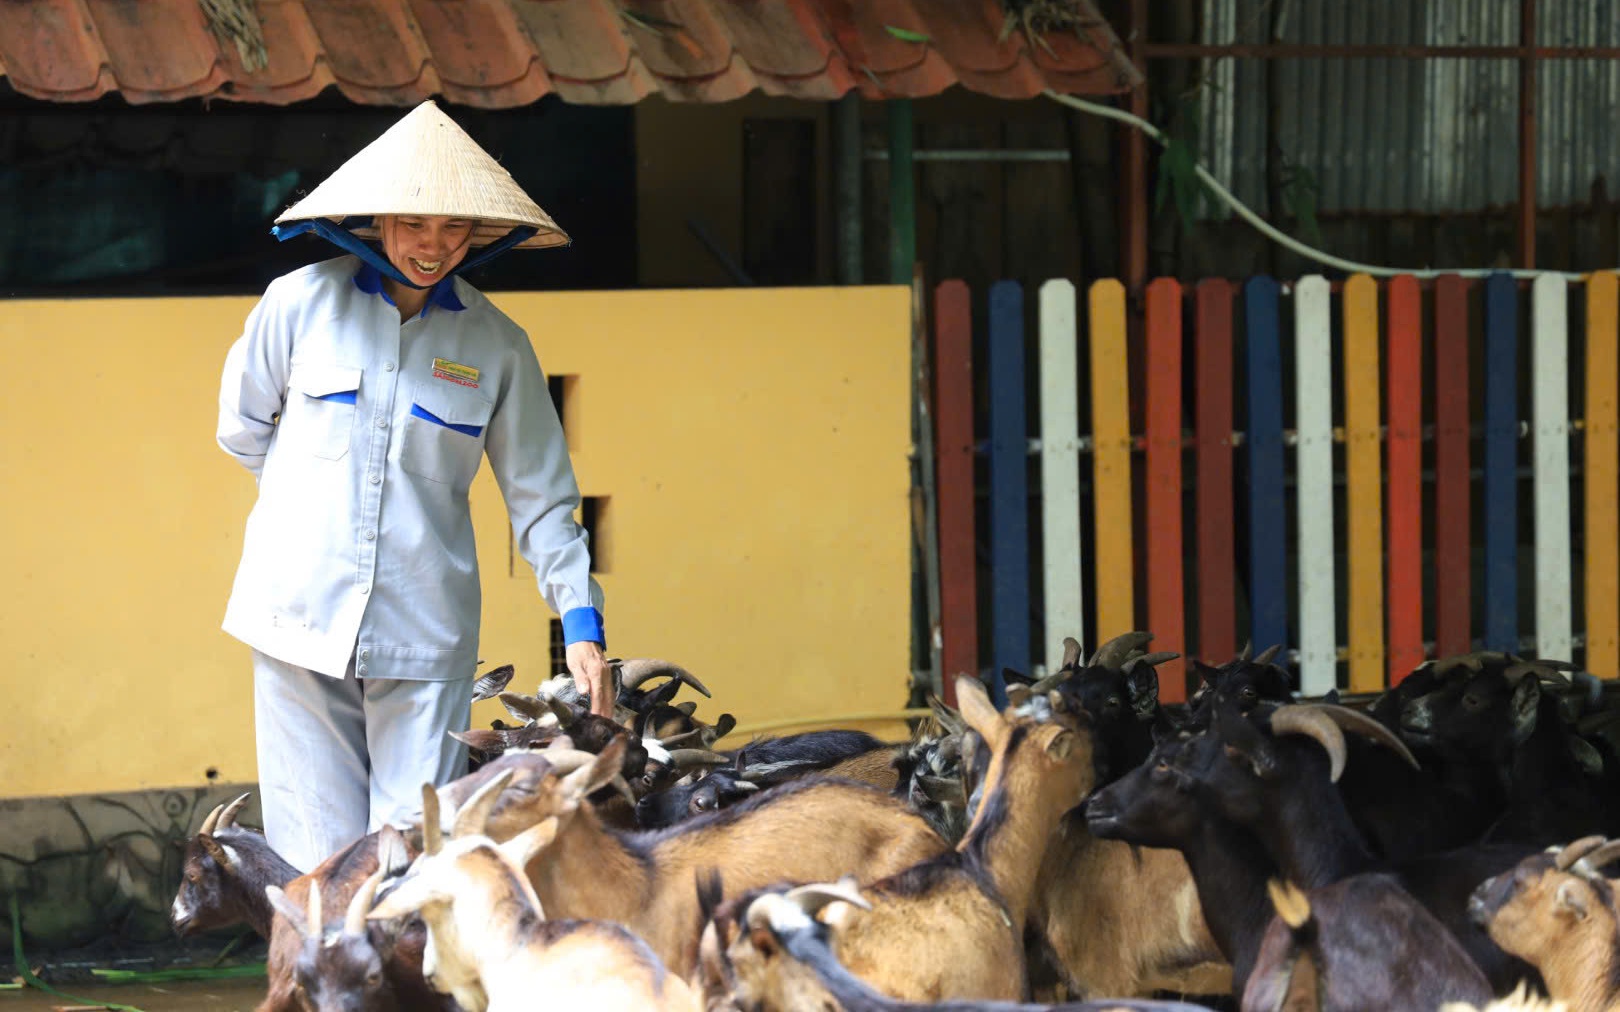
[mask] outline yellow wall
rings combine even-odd
[[[698,714],[730,710],[744,722],[897,708],[904,703],[908,664],[908,301],[904,288],[500,294],[495,301],[530,332],[548,373],[575,375],[571,444],[583,493],[610,496],[611,569],[603,575],[610,654],[669,658],[690,667],[715,693]],[[252,479],[213,445],[219,366],[253,299],[0,301],[0,346],[10,374],[0,401],[4,598],[0,613],[0,687],[9,713],[0,745],[0,797],[141,789],[255,780],[248,649],[218,630],[253,492]],[[529,691],[548,673],[548,618],[526,563],[510,561],[510,535],[499,495],[485,469],[472,490],[485,588],[482,658],[518,666],[514,687]],[[474,725],[500,713],[481,704]]]

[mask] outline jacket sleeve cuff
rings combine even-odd
[[[590,641],[605,645],[605,637],[603,619],[600,611],[593,607],[576,607],[565,613],[562,618],[565,645],[583,641]]]

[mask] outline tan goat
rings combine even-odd
[[[685,977],[693,973],[702,921],[694,885],[698,872],[718,868],[728,884],[744,890],[782,881],[823,881],[851,873],[867,880],[892,874],[947,849],[937,834],[899,799],[867,785],[820,777],[806,777],[759,793],[755,797],[719,812],[688,820],[667,830],[628,832],[606,828],[585,798],[617,775],[622,742],[616,742],[596,757],[548,753],[504,757],[479,772],[490,776],[515,763],[529,768],[515,771],[512,787],[499,794],[488,822],[488,835],[499,841],[554,815],[560,822],[555,840],[527,865],[527,873],[549,917],[618,920],[643,937],[669,968]],[[560,774],[577,760],[579,768]]]
[[[1571,1012],[1613,1012],[1620,1009],[1620,912],[1614,882],[1601,876],[1602,866],[1620,859],[1620,840],[1608,841],[1594,835],[1526,858],[1512,869],[1483,882],[1470,900],[1470,914],[1502,949],[1538,967],[1552,998],[1565,1002]]]
[[[1005,717],[998,713],[978,680],[958,676],[956,686],[961,716],[984,740],[990,757],[977,812],[954,850],[862,887],[869,909],[838,902],[825,911],[830,923],[836,922],[837,956],[847,969],[880,991],[909,1001],[964,997],[1016,1000],[1025,994],[1023,928],[1042,855],[1058,821],[1090,791],[1094,778],[1091,734],[1081,721],[1065,713],[1061,695],[1050,694],[1051,719]]]
[[[645,943],[621,925],[597,921],[548,920],[522,868],[552,840],[558,823],[551,817],[499,845],[479,832],[494,794],[511,779],[508,772],[458,814],[452,840],[445,844],[431,827],[425,831],[427,849],[396,888],[375,905],[368,917],[374,920],[400,918],[419,912],[428,926],[429,946],[423,970],[436,987],[452,995],[465,1012],[512,1012],[533,1007],[541,995],[548,1007],[588,1009],[644,1009],[650,1012],[697,1012],[698,996],[680,979],[670,974]],[[425,814],[436,815],[437,799],[431,785],[424,785]]]

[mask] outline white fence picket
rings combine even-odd
[[[1543,659],[1571,660],[1573,655],[1568,377],[1568,285],[1562,277],[1544,273],[1536,278],[1532,287],[1532,409],[1535,547],[1536,654]]]
[[[1323,277],[1314,275],[1301,278],[1294,287],[1296,366],[1298,580],[1301,693],[1320,696],[1335,687],[1337,643],[1335,623],[1334,510],[1333,482],[1332,381],[1330,283]],[[1264,532],[1254,532],[1254,536],[1269,536]]]
[[[1083,606],[1081,577],[1084,562],[1080,537],[1080,450],[1078,427],[1076,288],[1070,280],[1052,279],[1040,287],[1040,376],[1045,653],[1047,672],[1055,671],[1061,665],[1064,637],[1083,638]]]

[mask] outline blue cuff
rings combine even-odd
[[[562,619],[565,644],[570,645],[576,642],[589,641],[605,645],[605,636],[602,615],[595,607],[577,607],[568,611]]]

